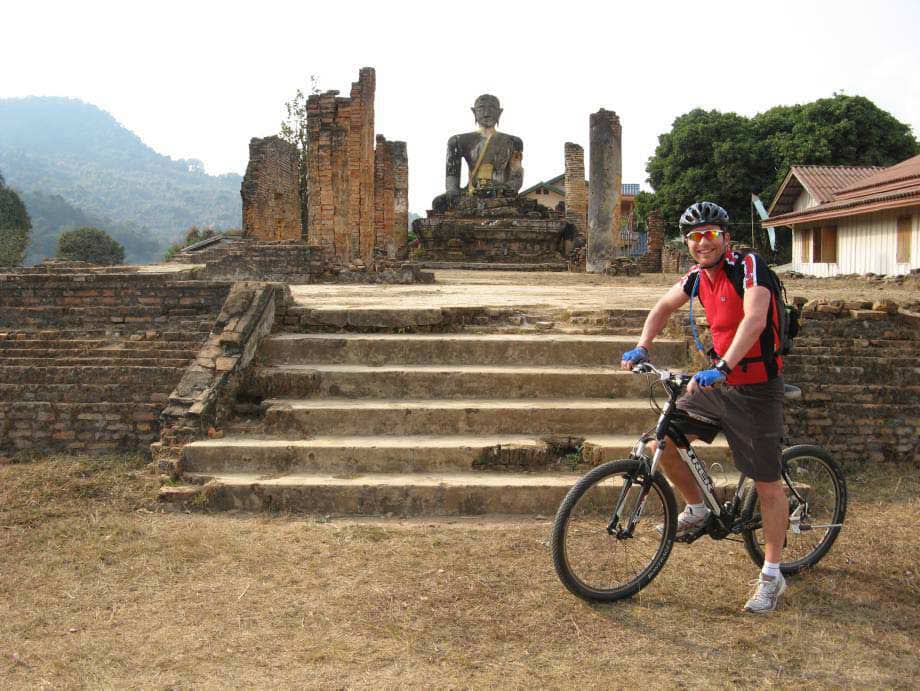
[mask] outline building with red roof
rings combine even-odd
[[[903,274],[920,267],[920,155],[889,167],[792,166],[769,207],[769,223],[774,226],[791,228],[793,235],[793,269],[802,273],[819,276],[856,273]]]

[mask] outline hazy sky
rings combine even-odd
[[[496,93],[505,111],[499,129],[523,137],[526,187],[562,172],[564,141],[588,145],[588,115],[602,107],[618,112],[623,126],[623,181],[646,183],[645,163],[676,116],[698,107],[752,115],[775,105],[801,103],[841,92],[866,96],[920,133],[920,1],[673,2],[555,1],[444,3],[360,2],[320,3],[159,1],[155,2],[29,2],[4,3],[0,63],[0,97],[49,95],[79,98],[105,109],[157,151],[173,158],[201,158],[209,173],[245,172],[249,138],[277,133],[285,103],[316,74],[321,88],[347,92],[361,65],[377,69],[376,130],[391,139],[408,141],[410,168],[410,209],[421,213],[444,187],[444,147],[449,134],[473,130],[471,103],[480,92]]]

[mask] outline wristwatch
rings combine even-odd
[[[715,365],[715,369],[719,370],[727,376],[731,373],[732,369],[724,359],[720,359]]]

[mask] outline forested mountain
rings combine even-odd
[[[62,221],[71,227],[85,224],[82,216],[94,221],[87,224],[100,226],[125,245],[129,261],[157,261],[165,248],[192,226],[239,227],[241,220],[240,175],[209,176],[199,160],[173,160],[154,151],[102,109],[77,100],[46,97],[31,97],[19,99],[0,99],[0,168],[8,185],[20,191],[33,220],[33,246],[29,250],[28,262],[47,256],[62,228],[54,225]]]

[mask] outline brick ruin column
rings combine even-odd
[[[658,213],[653,211],[649,215],[647,221],[647,251],[639,260],[641,272],[654,273],[662,272],[662,254],[664,243],[664,224],[662,218]]]
[[[383,135],[376,135],[374,191],[375,201],[375,248],[380,255],[390,257],[389,246],[391,242],[390,234],[393,227],[393,219],[395,208],[393,170],[391,152]]]
[[[375,209],[375,246],[379,253],[391,259],[405,259],[407,250],[408,220],[408,165],[406,142],[388,142],[383,135],[376,135],[374,191]]]
[[[622,169],[621,128],[619,119],[615,112],[602,109],[590,115],[590,180],[588,210],[588,230],[586,271],[595,273],[602,272],[616,255],[619,244],[620,205]]]
[[[374,68],[362,68],[359,73],[359,81],[352,83],[350,102],[349,173],[351,184],[351,197],[350,202],[356,222],[354,232],[356,241],[353,246],[353,251],[357,251],[357,256],[367,262],[373,261],[375,237],[374,210],[374,154],[375,150],[374,121],[375,73]]]
[[[583,238],[587,236],[587,186],[585,178],[584,155],[583,147],[575,143],[565,142],[565,180],[564,184],[565,196],[566,221],[575,227],[577,235]]]
[[[405,141],[388,142],[393,169],[394,201],[394,215],[392,235],[395,252],[394,258],[406,260],[408,251],[409,195],[409,170],[407,148]]]
[[[249,147],[250,158],[241,187],[242,207],[242,227],[244,236],[264,240],[300,240],[302,235],[299,185],[299,154],[296,146],[275,136],[264,138],[251,138]]]
[[[366,261],[372,260],[375,234],[374,211],[374,115],[375,75],[373,68],[361,68],[358,82],[353,83],[349,97],[339,97],[335,90],[308,97],[307,186],[309,190],[307,233],[308,243],[322,246],[327,258],[346,263],[360,257]]]

